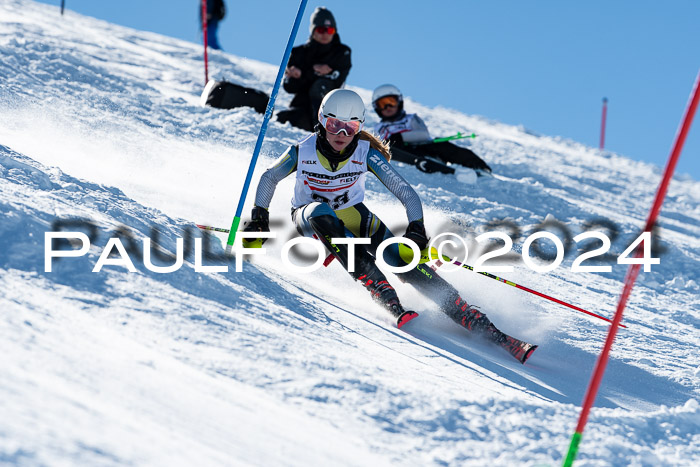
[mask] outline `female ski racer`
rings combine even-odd
[[[409,224],[404,236],[416,243],[421,250],[426,248],[429,240],[424,227],[422,205],[418,195],[389,162],[391,155],[387,145],[371,134],[362,130],[365,119],[365,106],[359,95],[348,89],[337,89],[326,95],[320,106],[315,132],[296,144],[289,147],[261,177],[251,218],[244,231],[269,232],[269,217],[268,208],[278,183],[292,173],[296,173],[296,183],[292,200],[292,219],[298,231],[305,236],[318,238],[348,271],[348,245],[333,242],[333,238],[362,237],[371,239],[371,245],[355,245],[354,271],[349,274],[367,289],[373,298],[395,317],[399,328],[418,315],[414,312],[404,310],[395,290],[376,265],[374,256],[380,243],[393,236],[384,223],[364,205],[365,177],[369,172],[377,177],[401,202],[406,210]],[[441,310],[466,329],[480,333],[506,348],[522,364],[537,347],[506,335],[497,329],[486,316],[461,297],[456,289],[425,265],[419,264],[416,268],[398,275],[399,279],[410,284],[437,302]],[[400,257],[398,244],[393,244],[383,252],[386,263],[396,267],[408,264]]]

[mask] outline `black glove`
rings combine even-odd
[[[242,231],[249,232],[269,232],[269,214],[266,208],[255,206],[252,211],[250,221],[245,223],[245,227]],[[255,242],[256,239],[248,238],[244,239],[244,243]],[[260,238],[261,246],[268,238]]]
[[[409,223],[404,237],[409,239],[416,243],[420,250],[427,248],[429,240],[426,234],[424,224],[422,220],[417,220]]]

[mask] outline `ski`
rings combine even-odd
[[[405,311],[398,317],[397,322],[397,328],[401,329],[404,325],[413,319],[419,316],[417,312],[411,311]]]
[[[500,339],[497,343],[507,351],[522,364],[528,359],[537,348],[538,346],[509,336],[504,333],[504,339]]]

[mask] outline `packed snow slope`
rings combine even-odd
[[[203,85],[201,46],[118,26],[29,1],[3,0],[0,4],[0,396],[0,463],[15,465],[558,465],[565,453],[592,368],[608,331],[607,324],[461,268],[443,275],[505,331],[541,346],[524,366],[501,349],[470,335],[437,310],[435,304],[391,276],[405,305],[421,314],[401,332],[337,264],[303,275],[280,266],[281,245],[294,235],[289,215],[292,180],[281,182],[270,210],[278,240],[269,242],[266,255],[219,273],[198,273],[190,247],[184,266],[171,273],[153,273],[143,265],[143,239],[158,236],[163,249],[174,253],[178,237],[190,245],[201,236],[194,223],[229,227],[262,119],[253,109],[215,110],[197,105]],[[454,176],[424,174],[409,166],[397,166],[423,199],[429,233],[453,232],[470,240],[472,262],[479,249],[473,240],[490,222],[506,219],[520,229],[511,256],[518,257],[524,240],[543,220],[562,222],[572,237],[589,229],[594,220],[620,231],[612,246],[612,273],[572,273],[571,266],[583,246],[576,243],[558,268],[541,275],[519,261],[506,278],[611,318],[627,267],[613,262],[640,231],[660,177],[660,168],[568,141],[441,108],[429,108],[407,99],[406,108],[423,116],[436,137],[469,130],[479,136],[468,144],[492,166],[497,176],[464,186]],[[700,182],[674,177],[660,218],[661,264],[639,276],[604,379],[581,444],[578,465],[697,465],[700,460],[700,267]],[[210,53],[212,75],[269,92],[277,67],[221,52]],[[89,233],[93,241],[86,256],[53,260],[51,273],[44,270],[44,235],[61,228]],[[369,178],[367,204],[398,234],[407,223],[401,206],[375,179]],[[271,121],[254,179],[286,146],[305,136],[302,131]],[[109,263],[99,272],[91,272],[110,237],[121,237],[137,272]],[[210,238],[208,251],[221,254],[220,241]],[[352,87],[352,72],[348,84],[368,101],[371,91]],[[284,108],[290,97],[282,91],[276,108]],[[167,266],[173,259],[152,259],[156,265]],[[549,227],[563,239],[566,231]]]

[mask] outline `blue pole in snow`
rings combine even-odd
[[[289,38],[282,62],[279,69],[273,89],[268,102],[264,117],[244,184],[242,192],[232,224],[227,241],[227,252],[229,252],[234,242],[236,233],[240,222],[240,218],[254,170],[261,148],[270,118],[271,118],[275,102],[280,85],[291,51],[305,8],[307,0],[301,0],[300,6]]]
[[[64,14],[65,0],[61,0],[61,15],[63,15]]]

